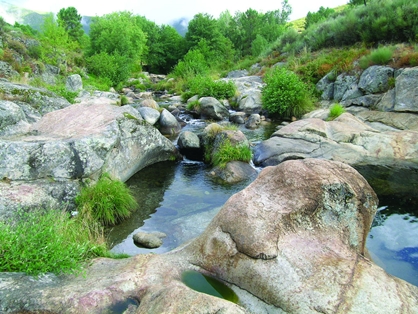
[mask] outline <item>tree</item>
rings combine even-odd
[[[58,24],[65,29],[71,39],[75,41],[80,42],[81,39],[84,33],[81,22],[82,17],[78,14],[77,10],[73,7],[69,7],[65,9],[63,7],[58,13],[57,18],[58,16]]]
[[[132,59],[136,62],[140,61],[145,47],[146,38],[140,27],[138,25],[134,16],[129,12],[123,11],[125,12],[117,12],[108,14],[101,17],[95,17],[92,22],[90,30],[91,47],[90,51],[90,55],[97,53],[104,52],[111,54],[119,53],[119,55],[126,56]]]
[[[126,79],[135,66],[140,66],[141,59],[146,46],[146,37],[137,22],[136,18],[129,12],[117,12],[98,17],[93,18],[90,30],[90,36],[91,42],[88,61],[89,69],[94,71],[99,75],[103,75],[110,79],[114,86]],[[97,69],[94,62],[106,64],[113,64],[114,69],[108,72],[103,73]]]
[[[43,25],[41,27],[42,33],[40,37],[42,45],[42,59],[47,62],[53,64],[59,65],[64,62],[63,58],[65,58],[65,52],[71,50],[75,48],[74,44],[69,38],[68,34],[64,28],[58,24],[54,17],[51,13],[45,17]]]
[[[319,10],[315,13],[308,12],[308,13],[305,19],[305,29],[307,29],[312,25],[325,20],[331,15],[336,12],[334,11],[336,10],[329,8],[325,8],[321,6]]]
[[[367,3],[366,5],[366,0],[349,0],[348,4],[354,6],[360,5],[364,4],[366,7]]]

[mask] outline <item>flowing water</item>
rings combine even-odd
[[[127,253],[133,255],[141,253],[163,253],[169,251],[201,234],[209,223],[229,197],[246,187],[250,181],[235,185],[221,184],[211,178],[208,174],[211,168],[201,162],[184,160],[180,162],[163,162],[148,167],[140,171],[128,180],[127,184],[133,191],[140,207],[130,218],[112,229],[109,234],[109,240],[113,245],[112,252]],[[376,175],[375,169],[364,168],[358,169],[368,180],[379,196],[380,202],[379,209],[371,229],[367,242],[367,247],[374,261],[388,272],[418,286],[418,195],[414,195],[413,191],[418,191],[418,172],[409,170],[403,173]],[[158,231],[167,234],[162,246],[156,249],[148,249],[137,247],[133,242],[132,237],[137,231],[151,232]],[[270,136],[272,129],[261,128],[255,132],[242,129],[253,142],[260,141]],[[191,130],[197,130],[203,128],[204,124],[199,121],[194,121],[185,128]]]

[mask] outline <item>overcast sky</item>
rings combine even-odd
[[[14,3],[28,9],[44,12],[57,12],[62,8],[66,8],[72,6],[76,8],[79,14],[89,16],[100,16],[108,13],[127,10],[137,15],[141,15],[158,24],[168,24],[172,21],[184,17],[191,18],[198,13],[208,13],[217,19],[222,11],[229,10],[232,15],[237,11],[245,12],[247,9],[251,8],[263,13],[281,8],[281,0],[277,1],[271,0],[231,0],[227,1],[217,0],[212,1],[192,0],[118,0],[111,1],[107,0],[102,1],[78,0],[10,0],[6,2]],[[347,3],[350,0],[322,0],[318,1],[308,0],[289,0],[292,10],[291,20],[297,19],[305,16],[309,11],[316,12],[320,6],[333,8]]]

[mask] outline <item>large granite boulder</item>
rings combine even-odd
[[[418,309],[418,288],[402,280],[389,275],[367,258],[365,243],[377,206],[377,197],[366,181],[351,167],[343,163],[311,159],[299,161],[288,161],[278,166],[265,168],[253,183],[229,199],[212,221],[202,235],[182,247],[162,255],[153,254],[139,255],[123,260],[116,260],[101,258],[93,261],[82,276],[57,276],[49,274],[35,278],[19,273],[0,273],[0,311],[4,313],[27,312],[68,313],[104,313],[118,310],[125,313],[393,313],[416,313]],[[238,305],[225,300],[192,290],[181,281],[182,274],[191,269],[222,280],[233,289],[239,297]]]
[[[414,131],[404,130],[378,131],[349,113],[345,113],[333,121],[328,122],[315,118],[296,121],[275,132],[271,138],[260,143],[254,150],[254,164],[264,166],[276,165],[286,160],[293,159],[316,158],[341,161],[354,166],[369,165],[398,168],[411,168],[418,169],[418,161],[416,153],[418,149],[418,132]]]
[[[145,123],[137,110],[129,106],[118,107],[110,104],[111,100],[107,98],[83,103],[75,104],[60,110],[53,111],[45,115],[37,122],[31,125],[30,132],[26,134],[0,138],[0,177],[12,182],[29,182],[33,184],[47,180],[65,182],[89,179],[96,180],[102,173],[107,172],[114,178],[125,181],[139,170],[153,163],[172,159],[176,152],[174,145],[155,128]],[[0,208],[7,209],[4,204],[9,204],[13,199],[7,199],[7,195],[15,194],[6,192],[2,195]],[[17,187],[13,184],[8,184],[9,189]],[[18,198],[14,201],[19,202]]]
[[[230,198],[202,235],[184,249],[190,263],[197,265],[219,278],[236,286],[242,305],[253,313],[411,313],[418,311],[418,288],[387,274],[366,257],[365,243],[378,203],[377,197],[365,179],[349,166],[343,163],[309,159],[301,161],[288,161],[278,166],[265,168],[250,186]]]

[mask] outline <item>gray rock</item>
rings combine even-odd
[[[361,106],[367,108],[375,108],[382,98],[382,95],[366,95],[355,98],[344,100],[340,103],[346,107],[353,106]]]
[[[140,103],[141,108],[142,107],[147,107],[152,108],[158,110],[159,108],[159,106],[157,102],[153,99],[146,99],[144,100]]]
[[[246,114],[243,112],[234,112],[230,114],[230,118],[229,118],[231,122],[238,124],[245,124],[245,120]]]
[[[145,121],[152,125],[154,125],[160,118],[160,113],[158,110],[148,107],[139,107],[138,110]]]
[[[389,90],[389,79],[394,77],[394,69],[386,66],[379,66],[375,65],[377,66],[372,66],[368,68],[361,74],[358,86],[360,90],[361,90],[366,94],[374,94],[381,93],[385,92]]]
[[[203,160],[203,149],[201,146],[199,136],[194,133],[190,131],[184,131],[180,133],[178,140],[178,144],[180,153],[190,160]]]
[[[24,112],[21,107],[14,103],[9,101],[0,100],[0,135],[6,127],[8,127],[13,126],[22,121],[26,121],[26,118]]]
[[[227,74],[227,78],[238,78],[248,76],[248,71],[246,70],[234,70],[236,71],[232,71]]]
[[[335,76],[333,81],[331,77],[335,75],[333,72],[330,72],[321,79],[316,85],[316,89],[321,92],[322,92],[321,97],[321,99],[326,100],[332,100],[334,97],[334,86]]]
[[[351,89],[356,89],[357,82],[357,78],[355,76],[351,76],[343,74],[340,74],[337,78],[334,84],[334,100],[338,101],[342,100],[346,92]]]
[[[381,99],[377,104],[376,107],[375,105],[376,110],[383,111],[393,111],[395,104],[396,98],[395,100],[396,92],[395,94],[395,89],[391,89],[383,95]]]
[[[3,77],[9,78],[16,77],[20,76],[18,72],[14,70],[10,64],[6,62],[2,61],[0,61],[0,75]]]
[[[221,120],[228,119],[229,117],[229,112],[227,108],[219,102],[216,98],[210,97],[203,97],[199,99],[200,108],[200,112],[202,117],[208,119]]]
[[[370,123],[377,122],[392,128],[399,130],[414,131],[418,131],[418,115],[413,113],[401,113],[389,112],[369,111],[365,111],[357,114],[356,116],[366,122]]]
[[[238,183],[249,179],[257,176],[257,172],[252,166],[247,163],[239,161],[232,161],[228,162],[224,168],[216,167],[211,171],[211,175],[216,177],[227,183],[232,184]]]
[[[66,89],[69,91],[73,92],[77,92],[83,89],[83,85],[81,76],[78,74],[74,74],[67,77],[66,85]]]
[[[157,248],[161,246],[163,242],[162,239],[166,237],[166,233],[156,232],[149,233],[145,232],[137,232],[137,233],[133,235],[133,240],[135,244],[143,247],[152,249],[153,248]]]
[[[413,67],[415,68],[404,69],[398,77],[397,77],[395,85],[395,94],[396,92],[395,100],[395,104],[394,111],[403,112],[418,112],[418,67]]]
[[[0,91],[4,94],[3,98],[8,99],[20,106],[25,113],[25,115],[31,115],[32,117],[27,120],[33,120],[33,115],[39,117],[45,114],[71,105],[64,97],[60,97],[46,89],[33,87],[26,85],[12,83],[8,81],[0,81]]]
[[[160,115],[159,123],[160,125],[159,129],[162,134],[165,135],[171,135],[178,134],[181,130],[181,126],[180,124],[175,117],[175,116],[170,113],[167,109],[163,109],[163,110]]]
[[[95,180],[104,172],[108,172],[113,178],[125,181],[139,170],[151,164],[161,161],[169,160],[176,156],[176,150],[173,144],[152,126],[144,125],[138,111],[129,106],[117,107],[104,102],[76,104],[47,114],[31,127],[31,135],[23,136],[12,139],[0,138],[0,178],[7,178],[12,181],[35,182],[50,179],[65,182],[87,178]]]
[[[251,114],[248,118],[245,124],[245,127],[249,129],[253,129],[257,128],[260,124],[261,122],[261,118],[259,114]]]
[[[289,159],[317,158],[341,161],[353,166],[368,164],[375,166],[409,168],[418,169],[418,161],[415,156],[418,148],[418,135],[416,131],[381,132],[369,126],[349,113],[345,113],[332,121],[326,122],[319,119],[309,119],[296,121],[282,128],[273,134],[272,138],[259,144],[254,150],[254,164],[262,166],[274,165]]]

